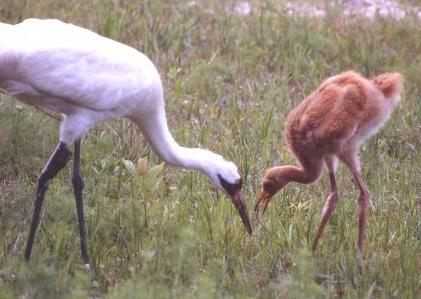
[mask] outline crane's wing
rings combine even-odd
[[[13,26],[13,34],[9,34],[9,43],[0,43],[0,49],[5,49],[0,57],[0,76],[8,76],[15,86],[20,85],[23,94],[27,90],[35,91],[45,98],[54,98],[67,104],[98,110],[111,110],[120,105],[122,98],[131,98],[141,93],[144,87],[160,79],[156,69],[150,60],[144,55],[135,49],[104,37],[85,29],[55,20],[39,20],[31,19],[17,25]],[[1,71],[6,66],[14,71]]]

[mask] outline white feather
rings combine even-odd
[[[162,86],[160,77],[153,63],[143,54],[133,48],[102,36],[83,28],[56,20],[29,19],[17,25],[0,24],[0,88],[25,103],[45,107],[61,113],[65,116],[60,129],[60,141],[70,143],[83,137],[88,129],[98,122],[124,117],[135,121],[145,134],[155,152],[165,161],[176,166],[200,170],[206,173],[217,187],[222,188],[218,178],[218,173],[228,182],[233,183],[240,178],[237,168],[232,162],[225,161],[222,157],[206,150],[181,147],[173,139],[168,129],[165,114]]]

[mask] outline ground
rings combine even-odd
[[[0,95],[0,238],[0,298],[337,298],[414,298],[421,293],[421,109],[421,40],[418,1],[395,1],[405,12],[405,16],[383,15],[343,14],[351,0],[326,7],[325,1],[303,2],[324,10],[322,15],[293,12],[287,1],[98,1],[8,0],[0,2],[0,21],[15,23],[28,17],[57,18],[83,26],[139,49],[155,62],[163,78],[170,131],[182,145],[207,147],[237,163],[244,176],[245,193],[250,213],[260,190],[260,180],[266,168],[278,164],[294,163],[284,144],[282,134],[287,113],[327,77],[349,69],[371,76],[387,71],[400,71],[406,78],[403,99],[383,129],[362,148],[361,156],[364,174],[373,196],[368,224],[365,257],[359,256],[357,250],[356,200],[359,195],[348,172],[341,164],[338,173],[340,200],[315,253],[310,250],[324,202],[329,192],[328,176],[310,186],[291,184],[277,196],[260,222],[251,215],[254,228],[253,237],[248,235],[228,198],[216,190],[202,174],[162,165],[133,124],[121,120],[99,125],[90,131],[82,147],[82,158],[89,249],[92,257],[92,270],[88,271],[83,267],[80,255],[76,213],[70,181],[71,166],[62,172],[52,184],[47,194],[31,262],[25,264],[23,256],[37,176],[57,142],[59,123],[48,116],[7,96]],[[22,242],[14,242],[22,231]]]

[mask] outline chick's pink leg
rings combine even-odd
[[[358,154],[355,150],[351,152],[343,155],[341,158],[344,162],[349,168],[353,175],[356,183],[360,191],[360,195],[358,201],[358,222],[359,230],[358,247],[361,254],[364,254],[364,243],[366,236],[367,216],[370,204],[371,199],[371,195],[369,190],[362,176],[359,158],[358,159]]]
[[[339,198],[335,177],[336,160],[333,156],[325,159],[327,168],[329,173],[330,183],[331,188],[330,193],[323,208],[320,222],[316,237],[313,243],[312,250],[314,251],[316,248],[319,240],[330,217],[334,210],[335,210],[336,204]]]

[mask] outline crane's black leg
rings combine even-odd
[[[45,193],[48,188],[49,181],[54,178],[61,169],[65,167],[70,158],[71,153],[64,142],[60,142],[50,157],[39,178],[38,181],[36,193],[36,198],[34,202],[34,207],[33,216],[26,248],[25,255],[25,259],[29,261],[34,240],[35,235],[39,222],[39,218],[44,197]]]
[[[81,251],[83,260],[85,264],[90,265],[90,259],[88,254],[87,243],[87,239],[86,235],[84,214],[83,207],[83,200],[82,193],[84,186],[83,180],[80,173],[80,155],[81,139],[75,141],[74,161],[74,165],[72,177],[72,181],[74,190],[79,226],[81,247]]]

